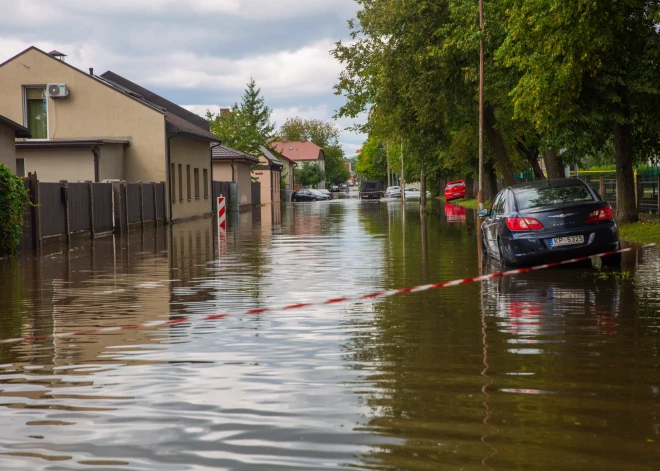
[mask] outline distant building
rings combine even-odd
[[[270,145],[276,152],[293,161],[297,164],[299,168],[306,163],[319,165],[325,171],[325,155],[323,149],[310,141],[289,141],[283,138],[282,142],[272,142]],[[319,188],[325,188],[325,180],[319,184]]]

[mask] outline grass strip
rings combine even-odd
[[[625,240],[634,244],[646,244],[660,241],[660,219],[653,220],[641,221],[634,223],[619,225],[620,238]]]

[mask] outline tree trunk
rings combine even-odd
[[[509,158],[503,138],[500,132],[496,127],[497,123],[493,108],[489,103],[487,103],[484,110],[485,131],[489,142],[496,158],[506,186],[513,185],[514,183],[514,177]]]
[[[475,198],[474,187],[474,179],[473,175],[470,174],[465,177],[465,186],[466,188],[465,199],[473,199]]]
[[[614,139],[616,160],[617,200],[617,218],[620,223],[638,222],[638,213],[636,205],[635,188],[633,165],[632,139],[629,124],[620,124],[618,123],[614,125]]]
[[[565,178],[565,170],[563,162],[561,157],[557,154],[555,150],[550,149],[545,151],[544,152],[544,160],[548,177],[549,179]]]
[[[405,203],[405,178],[404,159],[404,155],[403,153],[404,149],[403,142],[401,142],[401,168],[400,181],[401,199],[402,203]]]
[[[484,160],[484,200],[490,201],[492,203],[494,199],[498,192],[497,185],[497,178],[494,167],[493,162],[489,160]]]
[[[539,152],[537,148],[527,148],[523,142],[519,140],[516,144],[516,147],[519,152],[529,163],[534,173],[535,179],[544,179],[545,177],[541,168],[538,161]]]
[[[420,173],[420,211],[426,213],[426,204],[427,200],[426,195],[426,176],[425,172],[424,165],[422,165]]]

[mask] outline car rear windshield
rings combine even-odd
[[[586,187],[578,184],[569,186],[557,187],[548,187],[524,190],[516,193],[515,194],[518,205],[518,209],[522,210],[546,206],[570,203],[594,201],[594,199],[592,195]]]
[[[376,189],[379,187],[379,183],[375,182],[367,182],[363,183],[363,188],[366,189]]]
[[[456,182],[454,183],[450,183],[446,186],[449,188],[457,187],[462,186],[464,186],[464,183],[462,182]]]

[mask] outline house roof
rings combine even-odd
[[[283,168],[284,166],[270,150],[264,146],[260,146],[260,150],[262,151],[263,155],[266,159],[271,167],[273,167],[271,166]]]
[[[220,142],[219,138],[209,131],[209,122],[205,119],[156,94],[147,89],[128,80],[111,71],[106,71],[98,77],[116,87],[121,91],[136,97],[162,109],[165,110],[165,118],[168,125],[168,132],[186,134],[190,136],[214,142]]]
[[[58,148],[72,149],[73,148],[86,148],[108,144],[115,144],[130,145],[130,140],[114,139],[100,139],[68,139],[46,140],[39,140],[17,141],[15,144],[17,149]]]
[[[142,97],[146,100],[165,109],[170,113],[179,117],[209,132],[209,122],[204,118],[196,114],[185,109],[180,106],[121,76],[111,71],[106,71],[98,77],[100,77],[122,87],[130,92],[132,92]]]
[[[212,146],[212,161],[227,161],[240,160],[248,162],[256,165],[259,161],[258,159],[252,156],[243,153],[239,151],[223,145]]]
[[[323,149],[310,141],[288,141],[286,142],[272,142],[270,145],[275,151],[287,158],[294,161],[305,161],[320,160],[324,159]]]
[[[10,129],[14,130],[15,136],[17,138],[30,138],[31,136],[29,130],[25,127],[4,116],[0,115],[0,124],[10,128]]]

